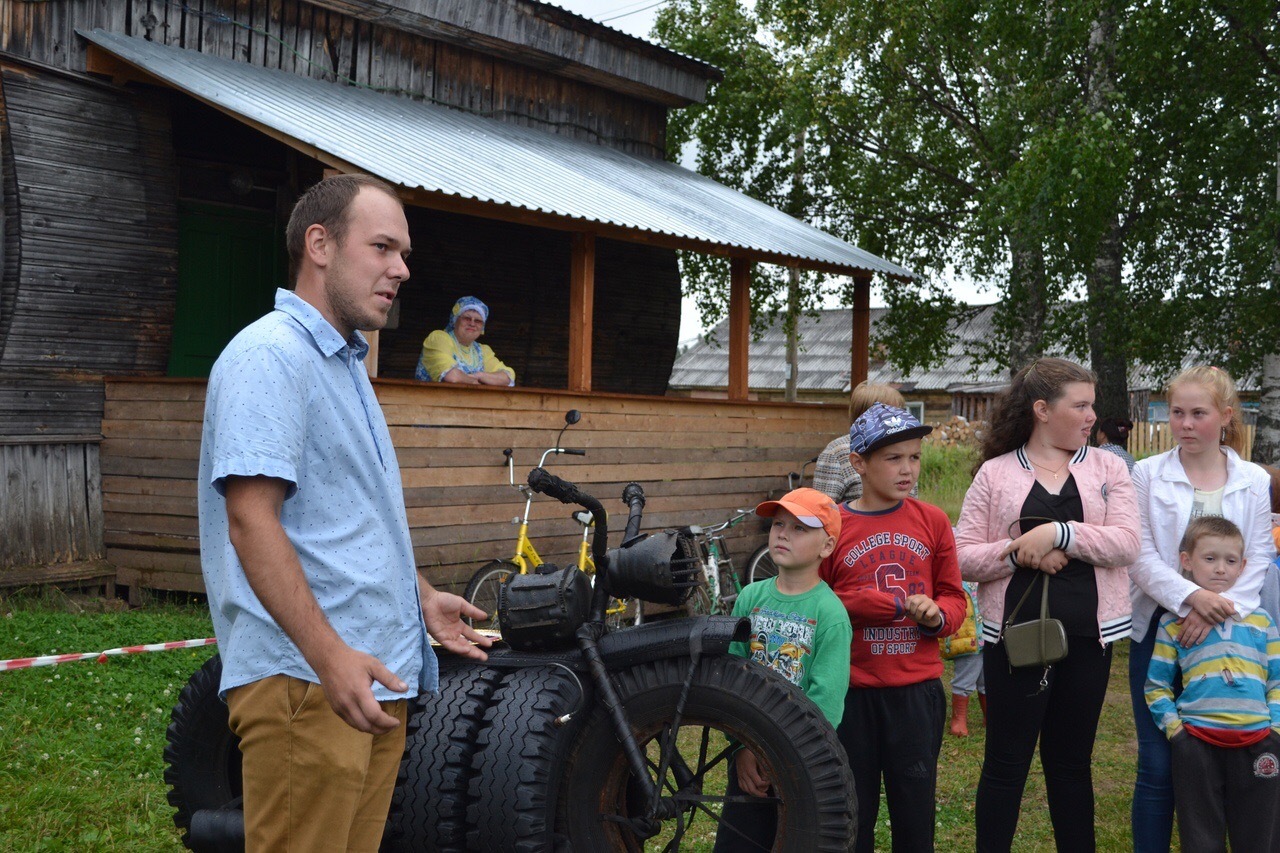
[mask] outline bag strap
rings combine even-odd
[[[1033,579],[1005,620],[1003,628],[1006,628],[1011,625],[1024,604],[1030,595],[1037,579]],[[1045,579],[1043,586],[1044,590],[1042,598],[1042,618],[1047,617],[1047,605],[1048,601],[1047,596],[1047,576],[1042,572],[1037,573]]]
[[[1039,625],[1040,655],[1043,662],[1047,657],[1047,642],[1049,622],[1048,595],[1048,575],[1042,574],[1045,578],[1042,587],[1042,597]]]

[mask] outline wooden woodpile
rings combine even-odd
[[[941,447],[967,446],[977,448],[980,444],[982,435],[986,427],[985,421],[971,421],[960,415],[955,415],[946,421],[939,424],[934,424],[934,431],[924,439],[925,443]]]

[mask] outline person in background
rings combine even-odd
[[[1087,446],[1094,422],[1094,373],[1079,365],[1061,358],[1041,358],[1017,372],[1008,391],[998,399],[983,444],[982,463],[965,498],[956,529],[956,548],[963,578],[977,582],[984,634],[983,660],[988,699],[988,733],[975,810],[978,852],[1011,850],[1032,759],[1038,744],[1057,850],[1084,853],[1096,849],[1092,756],[1099,720],[1106,695],[1114,644],[1131,632],[1128,568],[1140,547],[1138,510],[1127,468],[1118,457]],[[1068,655],[1051,666],[1012,667],[1003,638],[1005,617],[1034,583],[1036,600],[1047,583],[1049,616],[1062,622],[1068,638]]]
[[[969,735],[967,714],[971,695],[976,691],[983,716],[983,723],[986,724],[987,697],[982,665],[981,649],[983,645],[981,616],[977,604],[977,584],[965,581],[962,586],[969,600],[964,623],[956,633],[939,641],[942,658],[953,662],[953,674],[951,682],[952,709],[949,730],[954,737],[965,737]]]
[[[1096,428],[1096,436],[1099,449],[1113,453],[1121,457],[1125,462],[1131,474],[1136,463],[1134,459],[1127,449],[1128,437],[1133,427],[1133,422],[1127,418],[1119,418],[1109,417],[1098,420]]]
[[[1267,566],[1260,594],[1261,607],[1273,620],[1280,627],[1280,555]],[[1280,469],[1269,465],[1260,465],[1269,476],[1270,480],[1272,539],[1277,551],[1280,551]]]
[[[1270,481],[1263,469],[1241,458],[1244,442],[1238,395],[1232,377],[1216,367],[1196,366],[1183,371],[1168,384],[1170,428],[1177,445],[1170,451],[1142,459],[1135,467],[1133,477],[1142,523],[1141,550],[1130,570],[1133,622],[1129,666],[1130,690],[1138,747],[1138,757],[1132,804],[1132,827],[1135,853],[1165,853],[1170,849],[1174,811],[1174,795],[1169,741],[1150,715],[1144,693],[1159,620],[1167,611],[1180,619],[1179,644],[1190,649],[1229,617],[1246,615],[1258,608],[1266,567],[1275,555],[1272,539]],[[1223,516],[1243,532],[1247,564],[1239,580],[1229,589],[1219,592],[1199,587],[1181,574],[1179,544],[1191,519],[1207,515]]]
[[[850,435],[846,432],[831,441],[818,457],[814,471],[813,488],[827,495],[838,503],[855,500],[862,495],[862,481],[850,462]],[[901,394],[891,386],[864,380],[852,390],[849,405],[849,419],[851,424],[874,404],[878,402],[900,409],[906,408]]]
[[[491,348],[478,342],[489,316],[489,309],[482,301],[472,296],[464,296],[453,305],[445,329],[431,332],[424,341],[415,372],[415,380],[513,387],[516,379],[515,372],[498,359]]]

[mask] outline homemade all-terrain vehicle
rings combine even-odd
[[[512,575],[500,590],[499,608],[504,644],[494,648],[485,664],[441,653],[440,691],[419,699],[411,709],[407,743],[382,849],[396,851],[597,851],[687,850],[693,839],[713,837],[726,796],[726,769],[736,749],[749,748],[761,759],[774,783],[770,799],[778,808],[778,834],[772,846],[735,838],[734,849],[801,852],[850,849],[856,828],[855,789],[835,733],[813,703],[785,679],[762,666],[727,653],[730,641],[749,639],[749,621],[720,615],[670,620],[610,631],[604,621],[610,595],[669,604],[682,604],[700,573],[695,544],[684,530],[638,535],[644,499],[640,486],[630,483],[622,496],[630,511],[622,547],[607,550],[607,514],[597,499],[538,467],[527,478],[531,489],[591,512],[596,521],[592,546],[598,574],[593,588],[576,566]],[[227,707],[216,697],[221,664],[215,656],[190,678],[173,712],[165,753],[170,802],[187,846],[197,851],[243,849],[238,748],[227,726]]]

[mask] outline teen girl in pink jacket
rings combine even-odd
[[[1139,514],[1133,486],[1124,462],[1116,455],[1083,446],[1067,464],[1081,495],[1085,522],[1066,525],[1064,549],[1069,557],[1077,557],[1094,566],[1098,590],[1098,642],[1107,644],[1129,636],[1131,605],[1128,567],[1137,557],[1141,544]],[[997,642],[1004,619],[1005,592],[1014,571],[1011,557],[998,557],[1012,542],[1009,531],[1036,479],[1022,447],[983,463],[965,499],[955,536],[963,579],[980,582],[978,593],[985,642]],[[1039,599],[1024,606],[1019,622],[1039,615]]]

